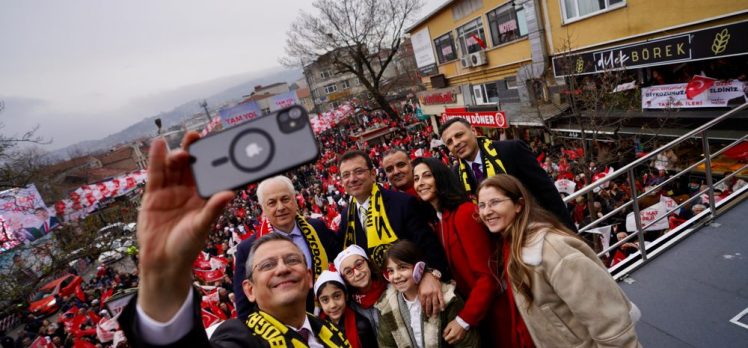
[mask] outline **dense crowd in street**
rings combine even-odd
[[[351,155],[362,156],[371,167],[374,186],[387,191],[400,191],[419,199],[417,216],[432,229],[442,228],[441,243],[445,243],[444,228],[450,210],[439,210],[417,182],[433,176],[438,184],[452,174],[438,174],[442,168],[461,168],[461,160],[442,129],[440,138],[431,126],[408,114],[400,120],[393,120],[377,115],[361,117],[357,123],[349,119],[319,134],[321,156],[316,162],[302,166],[285,174],[293,188],[293,201],[302,219],[323,221],[325,229],[337,235],[338,242],[332,247],[325,245],[332,270],[314,274],[316,303],[310,309],[343,330],[353,346],[368,347],[406,337],[381,337],[383,326],[396,331],[401,322],[389,322],[385,313],[396,309],[398,301],[387,304],[381,302],[393,288],[385,286],[398,272],[388,266],[388,262],[414,264],[429,259],[415,249],[424,246],[399,243],[385,254],[375,256],[371,250],[348,243],[346,226],[364,227],[365,213],[352,220],[351,205],[361,205],[349,187],[353,172],[342,170],[345,162],[350,160],[351,149],[364,149]],[[242,252],[241,244],[254,244],[259,238],[279,229],[275,218],[269,217],[258,192],[262,188],[255,183],[239,190],[211,226],[207,244],[192,266],[203,326],[207,328],[237,317],[246,320],[246,298],[242,290],[248,247]],[[138,273],[117,273],[102,264],[91,280],[83,283],[78,293],[61,299],[60,319],[56,322],[30,315],[25,318],[24,329],[14,342],[3,341],[3,346],[26,347],[37,341],[47,347],[126,347],[123,333],[112,324],[100,325],[110,319],[103,302],[119,290],[138,287]],[[646,153],[632,140],[619,144],[594,143],[594,156],[586,156],[579,140],[543,141],[549,138],[539,135],[525,138],[524,147],[532,159],[532,166],[539,167],[549,183],[564,181],[570,190],[559,189],[564,196],[599,179]],[[450,344],[469,346],[479,342],[509,346],[533,346],[525,324],[511,311],[512,322],[497,319],[511,304],[512,299],[490,305],[477,318],[459,308],[474,308],[477,303],[468,287],[460,262],[452,254],[449,267],[436,267],[456,281],[457,287],[443,289],[446,297],[459,299],[451,313],[449,326],[441,326]],[[577,230],[632,200],[627,177],[623,176],[591,193],[564,204],[561,213],[542,199],[535,198],[541,206],[557,216],[544,222],[566,231]],[[696,159],[670,150],[656,157],[649,168],[637,170],[636,192],[640,193],[667,181],[671,175]],[[484,231],[486,227],[475,221],[478,210],[488,229],[492,228],[490,216],[484,219],[482,205],[497,205],[493,201],[481,202],[476,186],[482,179],[475,178],[457,185],[455,197],[471,197],[468,201],[459,199],[454,203],[465,207],[473,220],[457,220],[457,230],[474,224],[474,231]],[[702,189],[702,184],[686,176],[662,186],[638,204],[645,209],[666,199],[680,204]],[[618,213],[608,223],[611,229],[580,235],[595,252],[629,236],[626,226],[627,208]],[[669,214],[667,228],[645,232],[644,240],[651,241],[703,210],[706,201],[703,197]],[[371,315],[373,300],[352,301],[370,295],[368,286],[365,294],[349,279],[364,268],[360,262],[350,263],[362,259],[368,262],[372,285],[379,289],[376,295],[378,315]],[[637,239],[631,239],[602,259],[605,266],[612,266],[640,248]],[[410,181],[405,187],[398,183],[403,180],[384,158],[399,153],[407,155]],[[344,296],[355,311],[350,322],[342,318],[342,308],[331,308],[335,296]],[[391,132],[370,143],[355,135],[379,128],[389,128]],[[471,285],[483,290],[499,288],[507,292],[506,284],[491,278]],[[733,180],[718,188],[717,196],[726,196],[746,183],[741,180]],[[505,327],[521,328],[519,335],[509,334],[500,342],[487,333],[494,329],[504,333]],[[500,251],[490,251],[485,258],[502,264],[509,261],[496,259]],[[488,245],[496,245],[498,239],[476,236]],[[480,325],[480,331],[471,330],[467,320]],[[469,172],[471,176],[488,174],[476,169]],[[497,328],[487,324],[490,317],[496,320]],[[417,287],[402,296],[418,294]],[[502,271],[491,268],[494,279]],[[384,272],[385,279],[380,278],[377,269]],[[329,288],[328,282],[339,284]]]

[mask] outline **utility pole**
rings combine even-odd
[[[212,121],[207,106],[207,102],[208,101],[204,100],[200,103],[199,102],[199,106],[203,108],[206,116],[208,120],[208,124],[209,123]]]

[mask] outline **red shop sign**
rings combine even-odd
[[[508,123],[504,111],[468,111],[464,108],[446,108],[444,113],[442,115],[442,123],[452,118],[459,117],[466,119],[472,126],[478,127],[501,128],[508,128]]]

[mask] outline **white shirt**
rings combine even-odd
[[[471,172],[472,170],[472,164],[474,163],[478,163],[483,169],[483,164],[480,150],[478,150],[476,156],[472,161],[466,160],[467,163],[470,168]]]
[[[418,348],[423,348],[422,321],[421,314],[422,316],[422,308],[420,302],[417,297],[413,301],[409,301],[402,293],[400,295],[403,299],[407,306],[410,316],[410,323],[409,323],[414,335],[415,342]]]
[[[309,337],[308,346],[311,348],[324,348],[324,346],[318,341],[312,328],[309,321],[308,317],[305,315],[305,319],[303,324],[301,328],[294,328],[293,326],[287,325],[289,328],[295,331],[299,331],[299,330],[304,328],[308,330],[309,330],[310,334]]]

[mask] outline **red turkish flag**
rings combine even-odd
[[[221,321],[219,317],[212,313],[202,308],[201,313],[201,317],[203,324],[204,328],[207,328],[216,323],[220,321]]]
[[[692,99],[697,96],[706,91],[713,85],[716,80],[705,76],[695,75],[688,83],[686,87],[686,95],[688,99]]]

